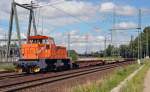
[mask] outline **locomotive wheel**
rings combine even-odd
[[[38,67],[33,67],[29,68],[29,69],[27,73],[36,73],[40,72],[40,68]]]
[[[33,69],[32,68],[28,68],[30,69],[26,72],[30,74],[31,73],[33,73]]]
[[[32,72],[36,73],[39,72],[40,72],[40,67],[34,67],[33,69],[32,67]]]
[[[18,73],[22,73],[23,69],[19,67],[17,67],[15,71]]]

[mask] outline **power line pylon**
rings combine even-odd
[[[18,16],[17,10],[16,6],[18,6],[25,9],[30,11],[29,22],[27,36],[27,41],[29,36],[30,36],[31,32],[31,26],[33,22],[34,34],[35,35],[37,35],[37,33],[35,21],[34,13],[33,9],[35,8],[32,1],[31,4],[21,4],[17,3],[13,0],[11,4],[11,8],[10,19],[9,24],[8,37],[7,50],[6,54],[6,58],[8,58],[10,54],[10,46],[12,34],[13,24],[14,18],[15,20],[16,29],[17,33],[17,37],[19,44],[19,51],[20,53],[21,39],[20,30]],[[21,58],[21,55],[20,56]]]

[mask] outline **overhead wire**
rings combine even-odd
[[[92,25],[88,23],[80,18],[73,15],[67,12],[66,11],[54,6],[49,6],[60,11],[72,17],[77,20],[85,23],[86,25],[90,26]],[[86,52],[89,52],[87,50],[88,46],[86,46]],[[95,26],[95,28],[96,28],[96,27]],[[87,41],[87,43],[88,43],[88,42]]]
[[[66,2],[66,0],[62,0],[62,1],[51,3],[50,3],[43,5],[38,6],[37,8],[41,8],[44,7],[49,6],[59,11],[64,13],[65,14],[70,16],[77,20],[82,22],[89,26],[91,26],[91,23],[88,23],[84,20],[80,18],[75,16],[72,14],[71,14],[68,12],[53,5],[61,4]]]
[[[78,16],[75,16],[76,15],[70,14],[70,13],[53,5],[53,4],[48,4],[44,6],[45,5],[39,7],[39,8],[46,7],[46,6],[49,6],[57,10],[64,13],[64,14],[68,15],[74,18],[74,19],[76,19],[77,21],[80,21],[86,24],[86,25],[88,25],[88,26],[92,26],[91,24],[86,22],[86,21],[80,18]],[[43,23],[42,23],[42,30],[43,30]],[[60,4],[60,2],[58,3],[57,4]],[[43,19],[42,20],[43,21]],[[64,1],[63,1],[64,2]],[[62,3],[62,2],[61,2]],[[56,4],[56,3],[55,3]],[[96,27],[95,27],[96,28]]]
[[[40,28],[40,13],[41,15],[40,11],[41,12],[39,7],[38,11],[37,22],[38,31]]]
[[[51,7],[66,14],[72,17],[77,20],[82,22],[89,26],[90,26],[92,25],[86,22],[86,21],[81,19],[81,18],[75,16],[67,12],[66,11],[54,6],[49,6]]]
[[[53,5],[64,3],[66,2],[66,0],[62,0],[62,1],[51,3],[49,3],[37,6],[37,8],[40,8]],[[37,0],[37,1],[38,1],[39,0]]]
[[[44,20],[42,15],[42,31],[41,29],[42,33],[41,34],[43,35],[44,24]]]
[[[59,2],[51,3],[43,5],[42,5],[36,8],[40,8],[44,7],[49,6],[53,8],[66,14],[72,17],[77,20],[85,23],[89,26],[90,26],[92,25],[88,23],[80,18],[77,17],[59,8],[54,6],[54,5],[59,4],[67,2],[63,0],[64,1]]]

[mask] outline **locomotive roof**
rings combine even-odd
[[[39,35],[35,35],[37,36],[29,36],[28,40],[29,38],[30,40],[33,39],[49,39],[47,38],[54,39],[51,37]]]

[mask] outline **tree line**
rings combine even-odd
[[[142,32],[140,32],[140,33],[135,39],[130,41],[128,45],[121,45],[118,47],[116,47],[112,45],[108,45],[108,46],[103,52],[102,56],[110,57],[115,56],[119,56],[125,58],[138,58],[138,53],[139,51],[139,56],[140,58],[144,58],[146,56],[150,56],[150,26],[147,27],[146,26]]]

